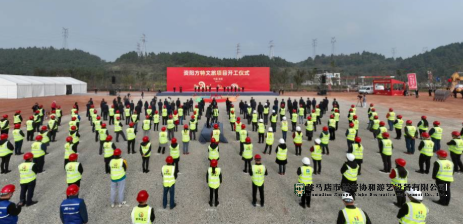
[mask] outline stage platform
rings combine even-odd
[[[278,96],[278,94],[273,92],[219,92],[181,92],[183,93],[167,91],[165,92],[158,93],[155,95],[160,96],[212,96],[219,95],[223,97],[236,96]]]

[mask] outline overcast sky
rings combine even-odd
[[[430,50],[439,46],[462,41],[463,37],[463,1],[459,0],[308,0],[82,0],[75,1],[62,0],[0,0],[0,48],[11,48],[33,46],[51,46],[59,48],[63,47],[62,28],[69,28],[68,46],[90,52],[108,61],[113,61],[123,53],[134,51],[143,33],[146,35],[146,47],[148,52],[178,52],[189,51],[209,56],[233,58],[236,56],[236,45],[240,42],[242,55],[269,54],[269,41],[273,39],[275,56],[279,56],[293,62],[301,61],[313,55],[312,39],[317,39],[316,54],[331,54],[331,37],[336,37],[335,54],[347,54],[366,50],[392,57],[392,48],[396,49],[395,57],[409,57],[422,52],[425,47]]]

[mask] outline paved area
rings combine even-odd
[[[288,162],[285,176],[278,175],[278,167],[275,161],[276,154],[263,155],[263,164],[267,166],[269,174],[265,179],[265,207],[254,208],[251,204],[251,179],[249,175],[242,172],[244,164],[239,155],[239,143],[233,140],[236,134],[230,131],[229,125],[224,125],[225,135],[231,143],[220,145],[220,158],[219,165],[223,173],[223,182],[219,191],[220,205],[216,208],[209,207],[209,190],[206,183],[206,172],[209,165],[207,158],[207,145],[203,145],[196,141],[190,143],[190,156],[181,155],[180,168],[181,172],[177,180],[175,194],[177,206],[174,210],[162,209],[162,186],[161,169],[167,155],[152,154],[150,164],[150,173],[142,174],[140,154],[127,154],[127,145],[124,141],[115,144],[122,149],[122,157],[128,161],[126,192],[127,205],[120,208],[110,208],[110,177],[104,173],[103,157],[98,154],[98,143],[94,142],[94,136],[87,120],[83,119],[80,132],[79,159],[84,168],[80,197],[84,198],[88,207],[90,223],[130,223],[130,212],[137,203],[135,199],[139,190],[146,189],[150,195],[148,203],[155,208],[156,223],[335,223],[338,211],[344,207],[340,197],[335,195],[343,192],[332,189],[324,191],[317,189],[314,193],[332,194],[329,196],[312,196],[311,208],[303,209],[298,204],[300,199],[293,192],[293,186],[297,181],[296,169],[301,165],[301,157],[310,155],[309,148],[314,144],[304,139],[302,150],[303,156],[295,156],[294,145],[288,135]],[[70,110],[66,110],[56,142],[51,144],[48,150],[50,154],[46,156],[45,173],[38,176],[34,199],[40,202],[35,206],[24,208],[20,216],[20,223],[59,223],[59,205],[65,197],[66,182],[63,166],[64,145]],[[314,184],[339,184],[341,180],[340,168],[345,160],[347,146],[344,134],[348,126],[347,109],[356,99],[339,101],[341,108],[341,119],[336,141],[330,143],[330,156],[323,155],[322,175],[314,175]],[[389,176],[378,171],[383,168],[377,145],[370,132],[366,131],[366,108],[356,108],[361,124],[360,136],[363,140],[365,151],[364,161],[358,183],[371,184],[390,184]],[[432,203],[436,196],[426,196],[424,202],[429,208],[428,223],[461,223],[461,208],[463,204],[463,175],[456,174],[455,181],[452,185],[452,199],[449,207],[445,207]],[[368,213],[373,223],[397,223],[396,215],[399,209],[392,204],[396,200],[394,196],[358,196],[356,204]],[[418,167],[418,155],[405,155],[405,140],[401,140],[393,140],[394,145],[393,160],[399,157],[406,159],[409,172],[409,183],[434,184],[431,175],[422,175],[414,172]],[[439,120],[444,130],[442,145],[446,149],[445,143],[450,140],[450,131],[461,129],[461,120],[428,115],[429,121]],[[22,160],[22,156],[13,156],[10,165],[11,173],[0,176],[0,186],[12,182],[19,188],[19,177],[17,166]],[[403,114],[404,120],[411,119],[416,125],[420,116],[425,113],[425,105],[414,105],[414,107],[423,107],[423,111],[419,113],[403,109],[396,109],[397,114]],[[381,104],[380,100],[369,100],[369,103],[380,103],[376,108],[383,121],[390,105]],[[257,132],[249,132],[254,144],[254,154],[261,153],[266,145],[257,143]],[[225,104],[220,104],[220,121],[227,123]],[[158,144],[157,132],[151,131],[150,136],[154,151]],[[273,103],[274,98],[259,96],[254,98],[262,103],[268,99]],[[136,147],[138,147],[143,136],[141,131],[137,134]],[[30,151],[30,141],[23,144],[23,152]],[[278,124],[275,138],[277,142],[281,135],[281,130]],[[13,197],[13,201],[19,201],[19,189]],[[322,120],[323,125],[328,122],[326,114]],[[249,101],[250,97],[241,97],[237,99]],[[109,126],[110,133],[114,134],[114,127]],[[429,195],[435,195],[437,191],[429,191]],[[320,134],[321,127],[317,129],[316,136]],[[371,193],[394,193],[385,191]],[[206,121],[202,118],[199,127]],[[81,116],[85,118],[85,113],[81,111]],[[40,103],[50,105],[49,101]],[[180,133],[176,132],[176,137],[180,137]],[[234,103],[238,111],[238,103]],[[390,134],[395,138],[395,132]],[[316,97],[318,101],[322,98]],[[98,99],[95,103],[99,105]]]

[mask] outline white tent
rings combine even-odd
[[[61,95],[81,93],[87,93],[87,83],[81,81],[70,77],[50,77],[30,76],[8,75],[4,75],[0,74],[0,98],[7,98],[12,99],[33,97]]]

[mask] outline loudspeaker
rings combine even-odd
[[[112,84],[116,84],[116,77],[114,76],[112,76]]]
[[[326,75],[322,75],[321,78],[321,83],[324,84],[326,83]]]

